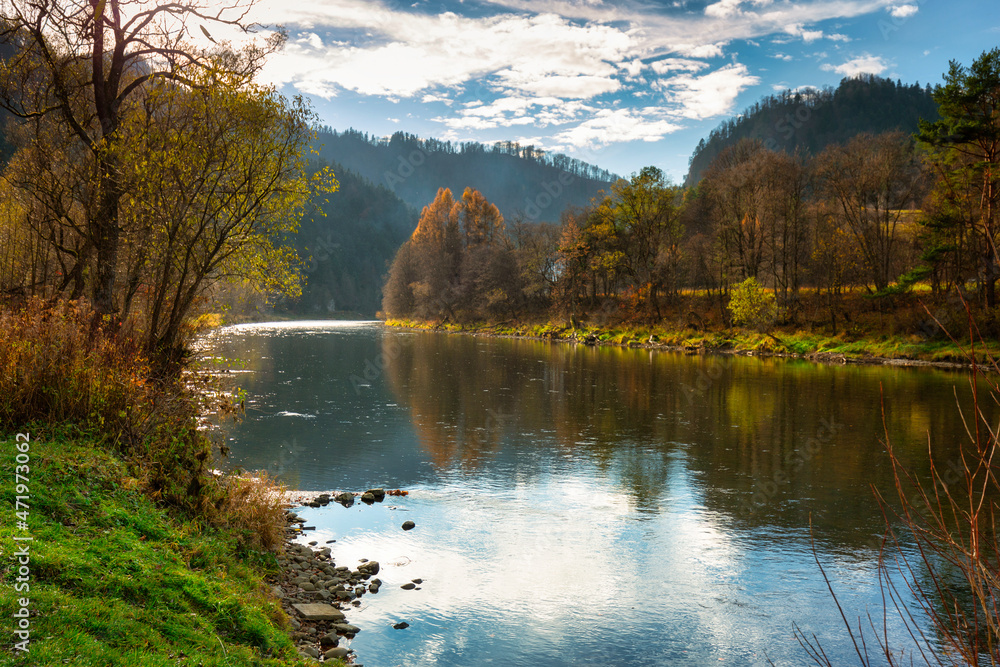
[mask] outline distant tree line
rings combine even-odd
[[[504,217],[513,219],[520,214],[534,222],[555,222],[564,208],[571,205],[584,205],[618,177],[607,171],[563,155],[551,155],[531,146],[523,147],[514,142],[499,142],[491,146],[473,142],[458,143],[420,138],[400,131],[389,137],[376,137],[354,130],[339,132],[319,127],[316,148],[320,157],[355,172],[374,184],[384,186],[405,202],[418,210],[434,198],[439,188],[446,187],[458,196],[468,187],[478,190],[499,208]]]
[[[550,153],[533,145],[523,146],[513,141],[500,141],[487,145],[477,142],[460,142],[442,141],[434,138],[424,139],[412,134],[399,131],[387,137],[373,135],[350,128],[340,133],[328,126],[319,126],[318,131],[331,137],[336,140],[344,138],[363,141],[374,146],[395,148],[400,147],[416,147],[428,153],[442,153],[454,155],[481,155],[486,154],[511,156],[542,165],[551,166],[581,178],[605,182],[613,182],[617,177],[614,173],[581,160],[567,156],[561,153]]]
[[[565,209],[559,225],[505,225],[497,219],[487,239],[469,232],[474,219],[444,190],[424,212],[416,231],[396,256],[386,283],[383,306],[387,316],[459,320],[536,315],[567,316],[572,320],[613,308],[625,317],[654,321],[663,317],[666,309],[683,313],[684,292],[699,292],[716,298],[724,318],[730,288],[751,278],[774,292],[779,319],[795,321],[804,289],[826,302],[835,329],[838,304],[846,291],[861,289],[878,309],[892,308],[893,298],[923,281],[935,294],[951,288],[972,289],[982,307],[995,307],[998,272],[997,207],[1000,196],[1000,51],[985,52],[969,69],[953,62],[944,84],[932,90],[935,111],[914,136],[900,131],[856,134],[813,155],[804,150],[786,151],[757,138],[742,138],[721,150],[707,166],[699,185],[685,188],[668,182],[657,168],[648,167],[628,179],[620,179],[587,206]]]

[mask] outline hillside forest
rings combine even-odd
[[[530,225],[500,219],[478,192],[453,193],[443,188],[423,211],[417,229],[396,255],[386,283],[383,305],[386,317],[458,322],[493,321],[645,322],[700,329],[741,324],[764,330],[782,326],[861,336],[874,332],[943,337],[941,326],[923,306],[948,301],[947,313],[939,308],[936,316],[964,314],[962,298],[973,304],[983,335],[1000,334],[996,319],[998,159],[1000,155],[1000,49],[994,49],[967,67],[953,61],[943,83],[930,91],[867,77],[845,81],[815,117],[845,109],[840,97],[875,99],[894,93],[908,111],[923,114],[913,133],[896,129],[839,134],[809,130],[791,151],[760,136],[735,136],[793,98],[785,96],[767,100],[740,121],[725,124],[694,156],[692,167],[710,154],[701,179],[687,187],[671,183],[653,166],[618,181],[587,206],[566,208],[557,224]],[[837,138],[815,152],[806,146],[824,133]],[[910,104],[928,94],[934,106]]]

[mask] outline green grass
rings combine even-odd
[[[672,329],[656,326],[630,326],[622,325],[606,327],[585,326],[574,329],[567,325],[558,323],[503,325],[480,323],[460,325],[410,320],[386,320],[388,326],[527,337],[565,339],[575,334],[578,339],[594,336],[603,343],[613,345],[646,344],[653,335],[655,345],[690,349],[699,347],[709,351],[752,351],[758,354],[806,356],[818,354],[838,355],[861,360],[875,358],[967,363],[968,354],[950,340],[924,340],[917,336],[874,335],[870,336],[827,336],[801,331],[774,331],[773,335],[740,329],[702,332],[689,329]],[[1000,343],[992,341],[985,345],[979,342],[976,346],[977,358],[986,363],[990,357],[1000,359]]]
[[[28,534],[16,528],[14,512],[15,448],[13,434],[0,438],[0,603],[4,638],[0,653],[0,665],[148,666],[250,666],[305,665],[283,627],[287,620],[277,601],[269,597],[264,577],[278,570],[274,556],[240,550],[235,534],[171,515],[139,490],[125,463],[87,438],[69,431],[51,432],[47,435],[32,431],[29,480],[30,510]],[[29,597],[32,615],[30,653],[26,655],[12,652],[11,623],[19,597]],[[30,534],[30,593],[15,593],[14,535]]]

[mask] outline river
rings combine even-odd
[[[387,329],[377,323],[325,321],[233,326],[218,330],[204,342],[210,353],[241,361],[233,377],[247,393],[246,418],[216,428],[231,449],[225,467],[269,471],[295,490],[318,491],[402,488],[410,495],[371,506],[304,508],[300,514],[318,529],[304,540],[330,541],[337,563],[354,566],[361,557],[380,561],[383,588],[347,617],[362,629],[351,645],[367,667],[513,665],[540,667],[563,665],[799,665],[809,663],[793,634],[794,625],[819,638],[835,664],[853,663],[853,647],[813,556],[819,559],[850,620],[882,610],[876,553],[885,525],[872,488],[894,497],[892,469],[882,442],[888,437],[905,463],[924,476],[928,470],[928,433],[939,468],[955,465],[965,432],[956,402],[967,405],[971,391],[966,373],[878,366],[830,366],[795,360],[697,355]],[[889,617],[889,631],[899,649],[908,650],[900,623]],[[424,580],[417,591],[398,588],[415,577]],[[399,525],[409,518],[418,527],[404,533]]]

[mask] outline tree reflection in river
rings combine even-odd
[[[503,457],[503,448],[526,449],[551,462],[583,456],[627,489],[638,507],[656,508],[669,493],[670,467],[682,462],[699,484],[707,507],[746,527],[806,527],[812,514],[819,539],[830,539],[847,549],[870,546],[883,529],[882,517],[873,501],[871,485],[886,492],[892,489],[891,467],[883,450],[883,395],[886,426],[908,467],[926,475],[928,432],[938,467],[956,459],[963,428],[952,391],[964,396],[970,392],[965,375],[934,370],[867,366],[827,366],[804,361],[723,356],[694,356],[636,349],[600,348],[561,343],[421,333],[401,345],[392,331],[382,335],[383,350],[393,345],[394,359],[387,369],[387,384],[400,403],[408,407],[420,444],[436,467],[474,470]]]

